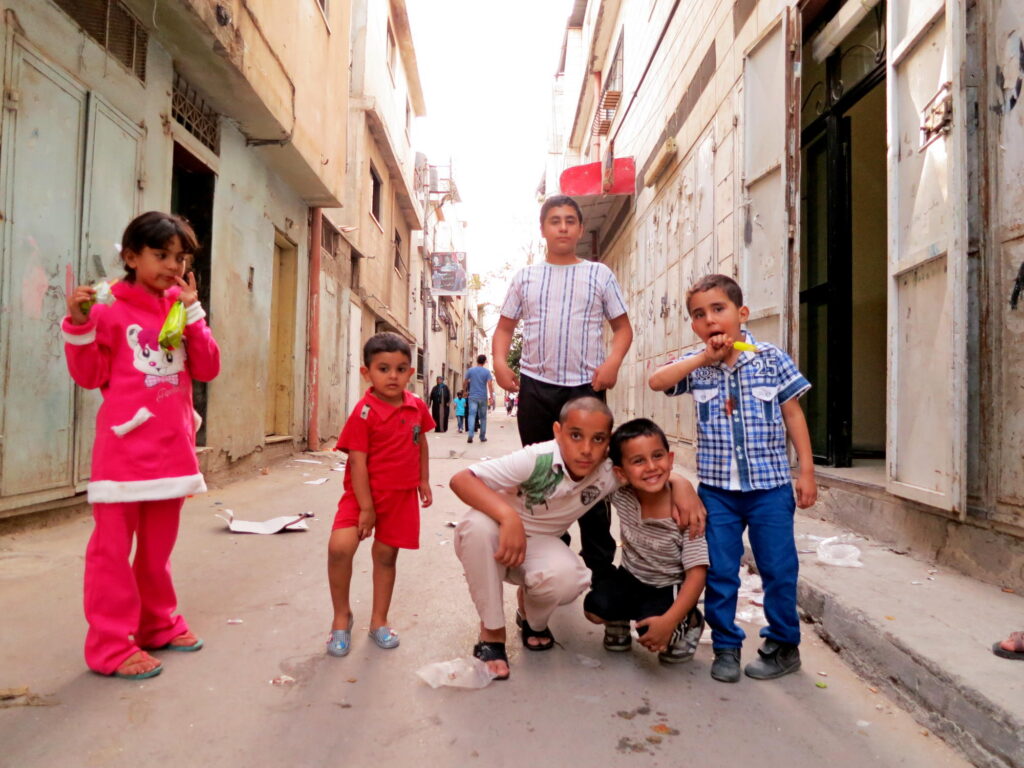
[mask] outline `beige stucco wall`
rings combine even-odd
[[[222,349],[222,373],[209,387],[205,468],[216,471],[263,449],[265,405],[275,237],[282,237],[294,247],[296,264],[294,331],[292,340],[292,403],[288,430],[298,443],[306,433],[307,381],[306,345],[309,247],[308,215],[311,203],[344,198],[348,100],[348,2],[332,0],[326,21],[314,0],[292,5],[257,1],[227,3],[237,44],[248,53],[240,60],[206,50],[211,60],[193,59],[191,83],[230,119],[222,120],[220,156],[198,145],[169,115],[175,65],[183,52],[222,33],[198,26],[211,21],[214,3],[158,4],[156,30],[151,30],[145,84],[110,57],[50,0],[14,0],[4,5],[10,12],[0,23],[16,32],[40,56],[142,128],[139,210],[170,208],[173,148],[176,139],[209,164],[216,176],[213,209],[210,322]],[[321,286],[321,435],[338,434],[348,353],[344,335],[348,327],[346,250],[335,259],[325,256]],[[245,126],[254,113],[252,98],[265,96],[264,113],[282,116],[281,82],[295,83],[295,129],[283,147],[249,147]],[[148,27],[153,13],[152,4],[128,3]],[[252,93],[239,92],[236,78],[248,78]],[[224,80],[225,67],[240,65],[231,82]],[[235,88],[219,104],[212,96]],[[258,34],[263,42],[249,44],[249,34]],[[108,235],[111,242],[119,239],[119,232]]]

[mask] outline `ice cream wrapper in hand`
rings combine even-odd
[[[186,311],[184,305],[181,301],[174,301],[162,326],[158,338],[159,346],[163,349],[169,351],[180,346],[186,322]]]
[[[116,279],[109,281],[100,281],[93,286],[95,293],[91,299],[80,304],[82,311],[87,314],[94,304],[112,305],[116,300],[112,290],[112,286],[119,281]]]

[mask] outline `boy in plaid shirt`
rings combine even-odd
[[[800,631],[796,600],[798,561],[793,530],[794,507],[812,507],[817,494],[809,432],[797,398],[811,387],[788,356],[772,344],[757,341],[740,327],[750,317],[738,283],[724,275],[710,275],[697,282],[686,295],[692,328],[706,346],[658,369],[648,378],[651,389],[671,395],[692,394],[697,408],[699,494],[707,510],[707,540],[710,558],[705,597],[705,615],[711,627],[714,655],[711,677],[722,682],[737,682],[740,677],[740,651],[745,634],[735,623],[743,529],[749,528],[749,539],[764,585],[764,606],[768,625],[760,633],[764,640],[758,659],[746,666],[744,673],[754,679],[773,679],[800,669]],[[799,465],[795,494],[786,449],[787,432],[795,447]],[[756,352],[734,348],[734,341],[756,347]]]

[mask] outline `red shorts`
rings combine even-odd
[[[398,490],[375,491],[373,495],[376,517],[374,532],[374,539],[391,547],[410,549],[419,549],[420,514],[418,488]],[[339,503],[332,530],[358,526],[359,506],[354,493],[344,493]]]

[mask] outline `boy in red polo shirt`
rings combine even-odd
[[[349,597],[353,559],[360,541],[374,534],[371,552],[373,565],[373,600],[369,636],[383,650],[399,646],[399,636],[388,626],[388,612],[395,582],[398,548],[415,549],[419,547],[419,501],[424,507],[432,504],[426,435],[435,424],[424,402],[405,389],[414,372],[409,343],[394,333],[378,333],[364,344],[362,375],[371,385],[346,422],[335,449],[348,453],[344,486],[328,547],[328,572],[334,615],[327,653],[333,656],[346,656],[350,649],[353,620]]]

